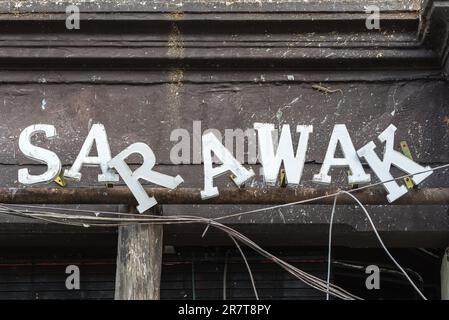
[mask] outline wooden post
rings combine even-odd
[[[160,300],[160,288],[161,270],[163,246],[163,229],[162,225],[147,225],[120,226],[118,230],[117,265],[116,269],[115,300]],[[151,209],[151,214],[162,214],[162,207],[158,205]],[[136,213],[135,207],[129,207],[129,212]]]

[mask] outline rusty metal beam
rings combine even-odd
[[[283,204],[317,197],[334,193],[338,189],[324,188],[247,188],[243,189],[231,188],[220,189],[220,196],[202,201],[199,188],[181,188],[173,190],[161,188],[144,188],[149,195],[155,196],[159,204],[257,204],[268,205]],[[15,188],[0,188],[0,203],[31,204],[126,204],[135,205],[136,201],[129,189],[123,186],[117,186],[112,188],[97,187],[81,188],[50,188],[34,187],[21,189]],[[425,188],[417,190],[412,190],[392,204],[398,205],[412,204],[417,205],[449,205],[449,188]],[[362,203],[370,205],[379,205],[388,204],[385,190],[377,188],[358,191],[354,193]],[[329,205],[333,203],[333,198],[325,198],[308,203],[315,204]],[[352,204],[355,202],[349,197],[342,194],[339,198],[338,204]]]

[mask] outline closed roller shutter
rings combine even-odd
[[[6,254],[1,257],[0,268],[0,299],[114,299],[115,262],[115,251],[95,257],[95,254],[84,253],[75,255],[59,252],[52,256],[47,255],[51,250],[47,249],[40,252],[29,253],[27,256],[22,253],[20,257]],[[209,249],[191,248],[184,248],[180,251],[164,254],[161,289],[161,299],[224,299],[224,285],[226,299],[254,299],[254,293],[246,267],[237,251],[233,249],[213,248]],[[266,259],[247,252],[247,258],[251,268],[260,298],[265,299],[323,299],[324,295],[302,283]],[[304,270],[325,279],[326,264],[323,256],[314,254],[300,255],[289,249],[289,252],[280,252],[283,258]],[[77,265],[80,269],[80,290],[67,290],[64,283],[69,275],[64,271],[68,265]]]

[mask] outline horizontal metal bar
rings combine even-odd
[[[200,189],[194,188],[181,188],[172,190],[161,188],[148,188],[144,188],[148,194],[155,197],[159,204],[249,204],[272,205],[289,203],[327,195],[334,193],[338,189],[326,188],[246,188],[242,189],[232,188],[221,189],[218,197],[202,200],[200,194]],[[20,188],[0,188],[0,203],[31,204],[136,204],[136,200],[130,190],[124,186],[117,186],[112,188],[96,187],[68,188],[44,188],[40,187]],[[395,205],[449,205],[449,188],[424,188],[411,191],[393,203]],[[385,190],[380,188],[359,190],[353,194],[364,204],[373,205],[383,205],[388,203]],[[333,197],[329,197],[308,202],[311,204],[332,205]],[[354,200],[347,195],[341,194],[338,199],[338,204],[353,204]]]

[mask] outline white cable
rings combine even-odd
[[[272,209],[310,202],[323,198],[334,197],[341,193],[347,194],[359,203],[366,215],[380,243],[391,259],[404,274],[423,299],[426,299],[406,273],[389,252],[383,243],[367,211],[361,202],[350,193],[357,191],[400,179],[411,175],[410,174],[364,186],[346,191],[339,191],[335,193],[313,198],[270,207],[269,207],[228,215],[213,219],[207,219],[196,216],[167,216],[156,218],[143,218],[137,215],[119,213],[120,215],[135,216],[140,218],[135,219],[109,218],[95,217],[65,215],[49,212],[38,212],[38,215],[34,214],[27,210],[27,214],[3,205],[4,213],[15,214],[59,223],[85,226],[85,224],[68,223],[67,220],[91,220],[102,221],[105,223],[99,224],[89,224],[97,226],[111,226],[124,225],[124,221],[134,224],[139,223],[147,224],[194,223],[204,223],[211,224],[220,229],[237,238],[244,243],[261,254],[269,258],[290,273],[312,287],[326,293],[331,293],[335,296],[344,299],[360,299],[360,298],[347,292],[343,289],[330,283],[330,279],[326,282],[303,271],[270,254],[246,237],[229,227],[217,222],[219,220],[251,213],[255,213]],[[414,173],[414,175],[426,172],[433,171],[449,167],[449,163],[420,172]],[[76,211],[76,209],[69,209],[50,207],[44,207],[48,210]],[[13,205],[16,207],[28,208],[26,205]],[[52,220],[58,218],[64,221],[58,221]],[[114,212],[108,212],[108,214],[118,214]],[[92,213],[98,213],[98,211],[89,211]],[[111,225],[110,221],[118,223]],[[78,210],[86,212],[90,210]],[[336,200],[334,198],[334,207]],[[51,219],[47,219],[50,215]]]
[[[168,219],[155,218],[151,216],[141,215],[140,219],[124,219],[127,223],[120,222],[120,219],[114,218],[95,217],[89,216],[78,216],[74,217],[73,215],[49,213],[46,215],[39,211],[39,215],[35,215],[33,211],[22,212],[16,209],[8,208],[4,206],[0,206],[6,209],[5,212],[16,215],[45,220],[51,222],[82,226],[86,226],[85,220],[89,221],[88,226],[114,227],[139,223],[142,224],[156,224],[179,223],[201,223],[211,225],[225,232],[230,236],[240,241],[249,247],[272,261],[280,266],[285,270],[308,285],[325,293],[327,288],[326,282],[295,267],[280,259],[263,249],[251,240],[235,230],[221,223],[209,219],[198,217],[188,218],[180,216],[179,221],[175,220],[176,216],[168,217],[170,221],[162,221]],[[347,300],[362,299],[337,286],[331,284],[329,287],[329,292],[336,297]],[[96,219],[103,221],[103,224],[96,224],[91,222]],[[249,269],[251,280],[252,278],[253,289],[256,291],[251,271]],[[249,266],[244,255],[243,257],[248,268]],[[60,221],[47,219],[50,217],[53,219],[60,219]],[[74,220],[82,222],[71,222]],[[237,247],[239,248],[238,242]]]
[[[337,202],[337,199],[338,195],[334,196],[334,201],[331,213],[330,221],[329,225],[328,246],[328,255],[327,276],[327,285],[326,300],[329,300],[329,292],[330,278],[331,262],[331,258],[332,238],[332,229],[334,216]]]
[[[303,200],[272,206],[256,209],[228,215],[216,218],[214,220],[221,220],[249,214],[261,212],[279,208],[286,207],[294,205],[302,204],[322,199],[336,196],[339,192],[338,190],[337,192]],[[434,167],[429,169],[414,173],[413,175],[407,174],[384,181],[380,181],[372,184],[366,185],[346,191],[346,192],[351,193],[379,185],[398,180],[415,175],[424,173],[432,171],[435,171],[449,167],[449,163],[443,165]]]
[[[250,278],[253,289],[255,296],[256,300],[259,300],[259,298],[257,290],[253,276],[251,269],[243,252],[240,246],[233,236],[229,235],[231,239],[232,239],[239,251],[246,265]]]
[[[346,191],[340,191],[340,193],[343,193],[348,195],[354,199],[360,206],[364,212],[379,242],[389,257],[393,262],[400,270],[404,275],[413,287],[424,300],[428,300],[427,299],[419,289],[408,275],[406,272],[395,259],[391,254],[383,242],[365,206],[359,201],[357,197]]]
[[[284,204],[261,208],[227,215],[211,219],[216,221],[234,217],[239,216],[255,213],[261,212],[265,211],[289,206],[306,203],[326,198],[333,197],[339,194],[339,191],[334,193],[321,196],[298,201],[288,203]],[[100,211],[76,209],[65,208],[49,207],[31,205],[11,204],[0,203],[2,205],[14,206],[21,208],[40,208],[50,210],[67,211],[88,212],[96,214]],[[405,178],[410,176],[410,174],[405,174],[405,175],[393,178],[389,180],[379,182],[352,189],[345,192],[351,193],[375,186],[389,182],[394,181]],[[414,173],[413,175],[415,175],[432,171],[435,171],[449,167],[449,163],[443,165],[434,167],[426,170]],[[127,216],[142,217],[139,214],[121,213],[106,211],[101,211],[102,214],[121,215]],[[194,218],[199,216],[191,215],[186,215],[182,217],[189,218]]]
[[[263,249],[258,245],[254,242],[242,234],[228,226],[211,220],[211,225],[231,235],[235,238],[237,238],[246,245],[267,258],[279,265],[288,272],[301,280],[312,287],[325,293],[326,291],[327,283],[323,280],[315,276],[309,274],[282,260]],[[360,297],[356,296],[337,286],[330,283],[330,290],[334,296],[344,299],[348,300],[361,299]]]
[[[225,254],[224,268],[223,273],[223,300],[226,300],[226,296],[227,296],[226,292],[227,288],[227,276],[228,262],[230,250],[227,250]]]

